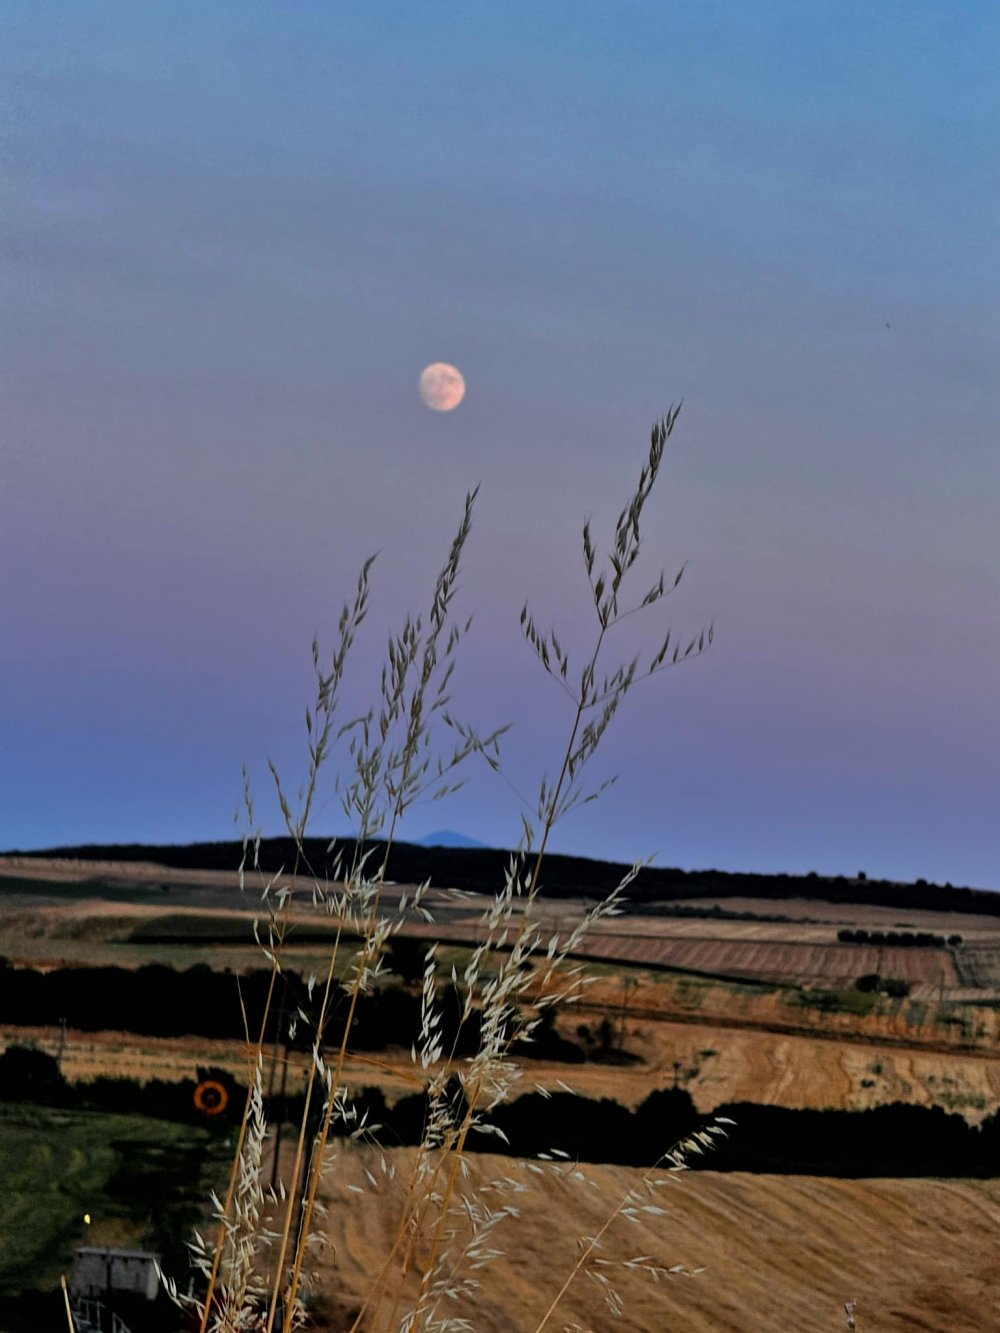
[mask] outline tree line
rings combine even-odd
[[[928,948],[959,947],[963,942],[963,937],[959,934],[943,935],[930,932],[903,932],[845,928],[838,930],[838,941],[846,943],[869,944],[879,946]]]
[[[201,1036],[243,1041],[247,1028],[256,1036],[264,1013],[271,977],[270,971],[260,970],[241,975],[238,987],[230,971],[216,971],[202,963],[181,971],[158,963],[133,970],[116,967],[72,967],[46,971],[17,967],[0,958],[0,1023],[24,1026],[65,1026],[81,1031],[115,1030],[156,1037]],[[396,1045],[407,1048],[418,1039],[421,1025],[420,995],[390,984],[359,998],[351,1028],[351,1049],[372,1052]],[[264,1034],[266,1042],[286,1041],[293,1050],[310,1050],[311,1032],[321,1001],[319,986],[312,991],[300,974],[283,970],[276,1003],[272,1006]],[[458,1055],[472,1055],[480,1046],[479,1014],[475,1012],[462,1023],[463,1000],[449,981],[439,991],[442,1036],[448,1048],[454,1043]],[[549,1010],[531,1042],[518,1050],[520,1056],[579,1063],[586,1059],[584,1049],[558,1035]],[[337,1020],[346,1017],[347,996],[338,990],[332,999],[330,1031],[340,1031]],[[411,971],[411,951],[422,967],[423,950],[400,941],[400,973]],[[395,941],[388,954],[393,967]]]
[[[687,871],[674,867],[644,867],[627,896],[635,904],[705,897],[742,897],[772,899],[804,898],[828,902],[882,905],[904,910],[935,910],[1000,916],[1000,894],[917,879],[912,885],[870,878],[861,871],[856,877],[728,872],[712,869]],[[510,853],[500,849],[428,847],[398,842],[389,851],[387,877],[401,883],[431,882],[476,893],[495,893],[503,883]],[[7,855],[121,862],[150,862],[170,868],[231,871],[241,862],[242,844],[231,840],[180,845],[83,845],[34,851],[9,851]],[[551,853],[546,856],[543,895],[550,897],[604,897],[617,885],[628,868],[623,864]],[[335,875],[337,850],[349,857],[356,845],[351,839],[337,840],[306,838],[303,849],[306,860],[320,872]],[[265,873],[277,873],[296,862],[296,847],[287,836],[261,839],[259,862]],[[364,845],[378,853],[382,844],[372,842]]]

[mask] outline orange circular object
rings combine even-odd
[[[197,1084],[194,1093],[194,1103],[196,1108],[205,1115],[216,1116],[222,1114],[226,1109],[229,1099],[229,1093],[225,1086],[216,1080],[208,1079]]]

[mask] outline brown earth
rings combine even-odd
[[[581,1004],[560,1017],[561,1032],[596,1056],[602,1023],[613,1047],[621,1041],[636,1063],[618,1066],[591,1059],[583,1065],[524,1062],[524,1086],[560,1086],[636,1105],[653,1089],[680,1083],[705,1112],[726,1101],[748,1100],[798,1107],[867,1107],[897,1100],[959,1111],[975,1122],[1000,1104],[1000,1008],[960,1001],[988,998],[994,960],[1000,959],[1000,920],[920,912],[797,901],[727,900],[727,908],[811,919],[778,922],[624,916],[598,925],[591,942],[595,980]],[[243,971],[264,962],[250,935],[252,913],[238,891],[238,876],[149,866],[0,859],[0,954],[30,965],[168,963],[183,968],[201,960]],[[246,1061],[240,1045],[194,1038],[163,1042],[122,1033],[70,1033],[63,1067],[75,1080],[102,1074],[165,1078],[192,1076],[199,1064],[215,1063],[241,1073]],[[966,944],[956,950],[894,949],[836,943],[836,932],[849,912],[850,924],[961,933]],[[391,1098],[413,1088],[413,1072],[404,1052],[387,1052],[382,1058],[352,1063],[353,1082],[380,1084]],[[915,983],[909,1000],[863,995],[848,987],[851,978],[881,965],[882,974],[911,977]],[[438,904],[450,939],[476,939],[476,911],[441,894]],[[322,943],[297,944],[292,934],[288,959],[303,973],[318,967],[328,950]],[[573,901],[540,904],[546,926],[567,928],[587,907]],[[102,883],[157,896],[134,902],[90,898]],[[653,970],[635,965],[638,956],[683,959],[690,972]],[[3,892],[3,875],[37,879],[40,895]],[[86,897],[45,898],[47,885],[77,884]],[[467,956],[458,944],[440,953],[444,967]],[[295,920],[314,926],[328,919],[303,910]],[[11,1027],[0,1036],[5,1042],[25,1039],[25,1029]],[[57,1050],[58,1033],[37,1035],[46,1049]],[[713,977],[712,969],[744,975],[743,981]],[[386,901],[405,891],[405,886],[389,885]]]
[[[854,926],[885,929],[930,930],[945,934],[960,933],[967,937],[978,932],[1000,936],[999,917],[957,912],[945,912],[861,903],[831,903],[819,899],[787,898],[710,897],[671,900],[671,905],[704,910],[717,906],[734,911],[755,913],[763,919],[759,922],[719,921],[711,925],[736,931],[736,938],[749,937],[761,926],[768,931],[790,925],[798,932],[815,925]],[[166,891],[182,900],[184,889],[191,894],[189,906],[240,906],[238,871],[181,869],[140,862],[92,861],[0,855],[0,893],[4,877],[79,884],[90,881],[100,884]],[[683,932],[687,929],[701,930],[704,920],[643,916],[643,929]],[[558,915],[571,915],[586,909],[587,899],[541,899],[541,906]],[[389,899],[411,886],[386,884]],[[771,915],[792,919],[783,923],[766,921]],[[248,873],[247,882],[251,892],[258,881]]]
[[[1000,1053],[1000,1014],[993,1007],[958,1004],[917,999],[899,999],[863,994],[852,990],[834,991],[729,983],[711,977],[603,970],[589,983],[581,1008],[598,1006],[611,1015],[624,1012],[639,1021],[689,1021],[838,1040],[849,1037],[874,1044],[925,1048],[929,1050],[975,1050],[989,1056]]]
[[[666,1216],[640,1214],[635,1224],[621,1219],[608,1230],[599,1255],[610,1262],[605,1271],[625,1301],[625,1317],[616,1321],[605,1308],[597,1282],[582,1273],[559,1306],[550,1329],[755,1333],[773,1330],[813,1333],[846,1328],[844,1302],[854,1300],[859,1333],[910,1331],[969,1333],[1000,1327],[1000,1181],[843,1180],[698,1172],[680,1175],[655,1193]],[[447,1314],[471,1316],[481,1333],[531,1333],[576,1260],[579,1237],[596,1233],[626,1191],[640,1184],[642,1173],[628,1168],[586,1166],[581,1181],[564,1169],[475,1155],[461,1192],[472,1197],[490,1182],[507,1178],[536,1187],[514,1195],[488,1191],[481,1197],[496,1207],[512,1201],[521,1211],[516,1220],[505,1222],[493,1238],[503,1257],[477,1274],[483,1288],[475,1298],[447,1306]],[[335,1312],[325,1327],[344,1330],[362,1301],[372,1274],[391,1247],[414,1154],[400,1149],[384,1159],[396,1178],[389,1180],[376,1149],[338,1148],[328,1176],[326,1229],[333,1248],[320,1267],[316,1290]],[[620,1262],[642,1255],[667,1268],[680,1264],[704,1272],[654,1282],[647,1274],[623,1272]],[[411,1297],[416,1285],[412,1276],[405,1285]]]
[[[835,925],[688,920],[649,920],[627,917],[613,926],[604,923],[592,931],[581,954],[593,961],[671,970],[805,988],[847,988],[860,976],[877,972],[943,997],[959,988],[988,1000],[1000,992],[1000,926],[964,934],[961,948],[915,948],[838,943]],[[198,888],[195,904],[183,889],[184,900],[128,903],[88,897],[66,901],[4,892],[0,875],[0,953],[16,961],[51,967],[82,962],[136,966],[155,961],[181,966],[216,956],[249,967],[260,957],[251,937],[254,911],[232,888]],[[436,904],[436,925],[407,925],[402,934],[474,946],[482,934],[477,914],[450,903]],[[583,905],[570,903],[556,915],[547,904],[538,915],[545,931],[572,929]],[[291,917],[300,930],[334,926],[335,922],[302,906]],[[297,959],[319,960],[323,949],[313,940],[297,944],[293,931],[288,947]],[[201,939],[214,919],[228,939]],[[234,925],[244,922],[242,944]]]
[[[521,1090],[570,1090],[592,1098],[610,1097],[631,1108],[639,1105],[653,1090],[678,1085],[688,1090],[698,1110],[707,1114],[726,1102],[748,1101],[800,1109],[864,1109],[897,1101],[952,1110],[975,1124],[1000,1106],[1000,1060],[976,1055],[877,1046],[863,1041],[837,1040],[722,1027],[708,1023],[627,1024],[626,1046],[642,1062],[623,1066],[592,1061],[579,1065],[542,1061],[522,1061]],[[68,1031],[63,1052],[63,1072],[73,1082],[102,1076],[174,1080],[196,1077],[198,1066],[219,1066],[245,1082],[246,1054],[242,1044],[199,1037],[153,1038],[118,1032],[81,1033]],[[375,1056],[351,1055],[344,1072],[352,1087],[379,1086],[390,1102],[423,1086],[406,1052],[394,1049]],[[0,1027],[0,1047],[29,1041],[55,1056],[61,1047],[58,1028]],[[287,1084],[292,1091],[301,1085],[305,1060],[292,1056]]]
[[[624,917],[594,933],[597,981],[560,1027],[572,1039],[606,1021],[637,1064],[523,1062],[523,1089],[564,1087],[635,1106],[656,1088],[680,1084],[702,1112],[740,1099],[796,1107],[865,1107],[897,1100],[944,1107],[977,1122],[1000,1104],[1000,1012],[984,1004],[1000,985],[1000,920],[818,902],[729,900],[724,908],[799,918],[783,922]],[[666,1190],[667,1215],[616,1225],[602,1255],[619,1260],[642,1254],[706,1271],[654,1283],[641,1273],[614,1278],[627,1302],[623,1321],[610,1318],[593,1279],[580,1277],[550,1328],[741,1333],[778,1329],[799,1333],[846,1327],[843,1302],[856,1299],[859,1333],[900,1330],[963,1333],[1000,1327],[1000,1182],[817,1179],[697,1173],[683,1176]],[[208,961],[240,969],[261,964],[256,947],[187,938],[143,943],[136,932],[166,916],[250,922],[234,873],[164,871],[161,867],[24,862],[11,866],[0,861],[0,954],[34,965]],[[547,1300],[573,1265],[578,1236],[596,1230],[640,1173],[617,1167],[585,1167],[592,1186],[552,1175],[544,1165],[476,1155],[470,1158],[470,1189],[499,1177],[542,1182],[522,1203],[522,1217],[498,1238],[506,1254],[485,1274],[474,1326],[485,1331],[535,1329]],[[390,1246],[400,1204],[385,1186],[373,1193],[365,1167],[383,1181],[378,1153],[341,1144],[329,1186],[327,1227],[338,1253],[325,1261],[318,1292],[341,1309],[357,1308],[374,1265]],[[62,1066],[72,1080],[103,1074],[175,1079],[194,1075],[198,1065],[218,1064],[245,1078],[245,1053],[240,1043],[68,1031]],[[959,933],[966,942],[959,951],[883,950],[882,971],[916,982],[909,1001],[833,991],[870,968],[865,946],[838,946],[835,931],[844,925]],[[407,1053],[392,1050],[376,1058],[351,1058],[346,1073],[353,1086],[380,1084],[391,1100],[416,1087]],[[440,896],[438,905],[450,938],[472,940],[476,912]],[[55,1053],[59,1031],[10,1027],[0,1031],[0,1046],[28,1039]],[[86,881],[104,878],[143,897],[135,903],[91,898]],[[586,904],[542,904],[550,925],[573,923]],[[3,874],[39,879],[39,895],[3,894]],[[81,898],[45,897],[44,880],[80,886]],[[322,956],[321,945],[293,949],[296,968]],[[414,1154],[397,1149],[386,1164],[405,1176]],[[689,975],[643,969],[644,962],[692,967]],[[719,980],[711,970],[739,974],[745,962],[745,983]]]
[[[956,912],[941,912],[864,903],[835,903],[806,898],[766,899],[740,897],[677,899],[676,904],[705,910],[715,905],[728,910],[799,919],[803,925],[826,922],[837,926],[857,926],[873,929],[928,930],[943,934],[959,933],[966,937],[981,930],[995,935],[1000,931],[1000,918],[990,915]],[[736,922],[731,924],[752,927],[754,923]],[[665,917],[666,924],[683,924]],[[780,923],[767,923],[770,927]]]
[[[927,982],[947,989],[959,983],[951,953],[947,949],[890,947],[834,943],[807,943],[789,940],[744,940],[701,938],[652,939],[624,933],[617,935],[599,935],[590,940],[586,953],[596,959],[678,969],[792,985],[839,988],[851,985],[860,976],[875,973],[915,983]]]
[[[249,1077],[246,1046],[241,1042],[197,1036],[153,1037],[116,1031],[78,1032],[69,1029],[63,1038],[58,1028],[0,1025],[0,1050],[12,1045],[29,1044],[61,1060],[61,1070],[69,1082],[79,1082],[101,1077],[133,1079],[143,1084],[154,1080],[177,1081],[196,1078],[199,1067],[216,1067],[227,1071],[245,1084]],[[407,1055],[397,1051],[379,1055],[350,1054],[344,1066],[345,1077],[352,1087],[380,1086],[390,1101],[424,1087],[424,1079],[416,1075]],[[287,1089],[294,1093],[304,1084],[310,1061],[306,1056],[292,1052],[288,1061]],[[280,1079],[282,1056],[274,1062],[272,1049],[265,1049],[265,1082],[269,1082],[272,1063]]]
[[[729,911],[756,913],[758,920],[740,921],[633,914],[596,924],[589,937],[585,953],[593,959],[808,987],[845,987],[863,974],[876,972],[944,993],[956,988],[990,991],[1000,989],[1000,918],[801,900],[731,899],[719,902]],[[37,962],[80,961],[88,934],[100,939],[100,917],[117,921],[114,937],[123,964],[134,966],[154,944],[131,939],[126,922],[149,923],[166,913],[175,921],[187,914],[242,915],[249,919],[260,909],[258,877],[247,875],[247,894],[240,894],[238,873],[172,869],[144,863],[87,862],[0,856],[0,951]],[[409,927],[407,933],[474,944],[480,935],[480,900],[450,897],[444,890],[433,890],[427,901],[437,925]],[[844,925],[932,931],[942,935],[960,934],[965,942],[960,948],[920,949],[838,943],[836,931]],[[589,907],[585,900],[540,900],[537,911],[545,929],[570,929]],[[292,881],[295,919],[315,923],[308,880]],[[177,949],[198,947],[182,938],[156,941],[157,961],[178,962]],[[52,895],[59,885],[71,886],[83,894],[92,886],[94,897],[76,901]],[[37,883],[37,893],[4,893],[4,879]],[[389,910],[412,886],[388,884],[382,897]],[[694,900],[674,905],[706,911],[712,902]],[[123,897],[133,893],[135,901],[100,901],[103,892]],[[44,941],[52,942],[49,959],[44,956]],[[767,921],[768,915],[794,919]]]

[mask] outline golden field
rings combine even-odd
[[[657,1194],[666,1216],[614,1224],[600,1253],[611,1262],[647,1254],[667,1268],[680,1264],[703,1272],[658,1281],[608,1268],[626,1303],[624,1318],[613,1319],[602,1302],[596,1282],[582,1274],[571,1288],[550,1328],[698,1333],[815,1333],[846,1328],[844,1302],[856,1300],[858,1328],[866,1333],[980,1333],[1000,1325],[1000,1181],[844,1180],[699,1172],[681,1174]],[[577,1239],[598,1229],[617,1200],[642,1177],[629,1167],[585,1166],[587,1184],[550,1169],[541,1177],[506,1158],[474,1155],[465,1191],[474,1193],[492,1180],[513,1175],[529,1189],[517,1198],[520,1216],[497,1233],[496,1244],[508,1251],[481,1275],[482,1291],[475,1304],[475,1327],[485,1333],[531,1332],[577,1258]],[[364,1278],[392,1243],[412,1152],[400,1149],[387,1157],[396,1179],[387,1180],[376,1149],[349,1148],[338,1153],[326,1195],[329,1247],[318,1286],[332,1304],[328,1326],[339,1329],[360,1305]]]

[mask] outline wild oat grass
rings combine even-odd
[[[270,769],[283,818],[297,851],[293,864],[274,876],[261,874],[253,801],[246,781],[242,888],[259,898],[258,942],[272,969],[265,1013],[256,1031],[247,1033],[249,1089],[227,1190],[215,1203],[215,1227],[191,1245],[203,1289],[187,1298],[165,1277],[174,1298],[192,1308],[201,1333],[286,1329],[309,1325],[312,1273],[324,1242],[321,1191],[325,1173],[337,1166],[327,1146],[332,1133],[377,1143],[379,1126],[364,1122],[344,1073],[357,1006],[384,973],[386,947],[407,921],[431,921],[425,882],[390,904],[383,892],[390,850],[402,818],[416,800],[444,798],[460,786],[462,767],[477,757],[502,774],[500,742],[506,727],[483,735],[450,712],[449,685],[469,621],[456,621],[453,604],[477,496],[470,493],[425,614],[408,616],[389,642],[376,699],[363,715],[342,719],[341,700],[349,658],[369,608],[372,559],[362,566],[353,598],[344,605],[329,665],[313,642],[316,696],[305,717],[308,769],[303,789],[293,800],[274,765]],[[643,658],[606,661],[616,629],[629,617],[650,614],[681,582],[683,569],[634,591],[645,507],[661,473],[665,448],[679,415],[676,407],[653,426],[648,456],[634,489],[618,516],[609,548],[600,555],[588,520],[582,527],[582,549],[595,623],[591,646],[572,655],[553,631],[543,632],[527,604],[520,615],[524,639],[567,700],[567,740],[552,779],[544,776],[522,816],[521,841],[493,898],[481,914],[481,939],[462,968],[443,978],[435,944],[426,949],[419,1037],[411,1052],[415,1074],[426,1091],[428,1111],[414,1166],[403,1179],[385,1154],[380,1157],[382,1181],[369,1173],[371,1185],[399,1190],[401,1220],[386,1254],[372,1255],[364,1300],[351,1327],[416,1333],[474,1328],[467,1312],[483,1270],[504,1250],[504,1228],[515,1227],[531,1183],[553,1172],[586,1186],[585,1172],[556,1152],[476,1188],[470,1185],[466,1156],[470,1134],[501,1135],[489,1117],[519,1088],[523,1075],[511,1052],[532,1036],[548,1009],[574,1003],[589,981],[572,956],[594,923],[619,913],[639,864],[570,930],[543,933],[535,914],[547,849],[554,826],[608,785],[586,783],[591,762],[621,705],[640,682],[701,654],[712,641],[711,626],[682,641],[665,632]],[[281,979],[290,905],[304,897],[303,884],[315,910],[337,929],[326,972],[307,984],[319,1007],[298,1006],[290,1024],[309,1026],[311,1061],[288,1184],[268,1189],[263,1165],[269,1142],[264,1093],[265,1038]],[[581,1241],[576,1261],[540,1298],[537,1330],[551,1326],[572,1283],[590,1280],[614,1316],[623,1310],[615,1274],[641,1272],[656,1281],[685,1271],[667,1260],[613,1249],[613,1234],[636,1217],[662,1217],[657,1191],[724,1130],[714,1123],[685,1142],[667,1148],[661,1162],[619,1200],[609,1200],[606,1223]],[[359,839],[341,849],[328,846],[334,869],[312,865],[306,853],[306,832],[334,754],[340,762],[333,787]],[[458,1058],[458,1036],[446,1043],[439,990],[448,979],[461,997],[461,1028],[476,1021],[480,1043],[472,1057]],[[347,1016],[332,1022],[339,990]]]

